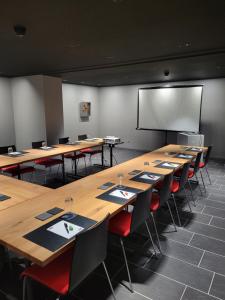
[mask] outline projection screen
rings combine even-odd
[[[140,88],[138,92],[138,102],[137,125],[137,129],[161,130],[170,131],[176,131],[199,132],[201,113],[202,91],[203,86],[178,86],[176,87],[166,87],[144,88]]]

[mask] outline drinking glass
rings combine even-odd
[[[42,143],[42,147],[46,147],[47,145],[47,144],[44,140]]]
[[[8,154],[12,153],[13,152],[13,148],[12,147],[8,147]]]
[[[74,201],[73,197],[69,196],[65,198],[64,202],[65,206],[64,204],[64,210],[67,212],[71,212],[73,207]]]
[[[118,173],[117,176],[119,180],[119,184],[118,187],[122,188],[123,187],[122,183],[123,177],[124,179],[124,174],[122,173]]]

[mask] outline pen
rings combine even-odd
[[[123,196],[127,196],[125,195],[124,195],[123,191],[120,191],[120,192]]]
[[[64,226],[68,234],[69,234],[68,226],[67,223],[64,223]]]

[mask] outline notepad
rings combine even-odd
[[[7,154],[13,156],[21,155],[22,153],[23,152],[16,151],[15,152],[11,152]]]
[[[135,193],[130,192],[123,190],[117,189],[115,190],[108,195],[110,195],[115,197],[122,198],[128,200],[132,198],[135,194]]]
[[[45,150],[49,150],[53,148],[49,146],[42,146],[44,147],[40,147],[40,149]]]
[[[162,166],[167,167],[177,168],[179,165],[179,164],[167,162],[166,162],[162,164]]]
[[[194,157],[191,155],[179,154],[175,157],[179,158],[190,159]]]
[[[156,181],[160,179],[160,176],[148,174],[145,174],[140,176],[141,179],[150,180]]]
[[[65,221],[60,221],[48,228],[47,227],[47,231],[49,231],[58,235],[64,238],[69,239],[73,238],[73,237],[84,229],[84,228],[69,222]]]

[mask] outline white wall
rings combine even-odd
[[[49,145],[55,144],[58,143],[58,139],[63,136],[64,132],[64,123],[62,93],[62,82],[60,78],[58,78],[45,76],[43,77],[44,89],[45,114],[46,128],[46,133]]]
[[[4,78],[0,78],[0,146],[6,146],[15,144],[15,140],[14,121],[13,110],[11,92],[11,88],[9,79]]]
[[[138,87],[156,86],[156,84],[152,85],[148,85],[136,85],[100,88],[99,95],[99,101],[100,113],[99,117],[100,123],[100,136],[111,135],[117,135],[123,138],[125,142],[124,147],[131,148],[149,150],[154,149],[164,144],[165,140],[165,133],[155,131],[143,131],[135,130],[137,123],[137,105]],[[181,84],[181,85],[200,84],[204,85],[203,91],[202,112],[202,131],[205,136],[205,145],[213,144],[213,157],[225,158],[225,84],[225,79],[212,79],[214,80],[190,81],[188,82],[170,83],[170,85],[174,85]]]
[[[43,76],[39,75],[38,76],[34,76],[13,78],[11,81],[12,92],[13,106],[15,127],[16,145],[18,149],[30,148],[32,141],[36,141],[46,139],[45,111],[44,94],[43,80]]]
[[[88,134],[93,137],[99,136],[99,109],[98,92],[98,88],[86,86],[70,84],[62,84],[63,101],[64,123],[64,136],[68,136],[77,141],[77,136],[80,134]],[[91,102],[91,114],[90,118],[88,122],[84,122],[80,120],[79,111],[79,103],[83,101]]]

